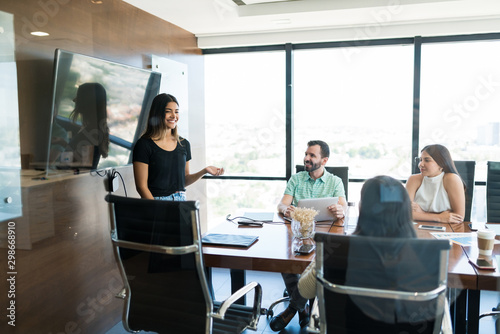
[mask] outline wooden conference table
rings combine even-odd
[[[274,219],[275,223],[267,223],[262,227],[239,226],[229,221],[225,221],[206,233],[242,234],[259,236],[258,240],[248,248],[206,245],[203,246],[204,262],[207,267],[227,268],[231,269],[232,292],[245,283],[244,271],[249,270],[300,274],[315,257],[314,252],[307,255],[296,254],[292,249],[293,237],[289,223],[276,214]],[[463,246],[453,243],[449,254],[448,275],[449,299],[452,306],[452,316],[454,320],[454,333],[478,333],[479,323],[479,308],[480,290],[500,290],[500,269],[494,271],[477,269],[470,264],[467,259],[477,257],[477,249],[472,246]],[[340,226],[343,222],[341,220],[334,222],[321,222],[316,225],[316,231],[344,234],[344,227]],[[431,225],[446,226],[446,232],[470,232],[468,223],[452,224],[433,223],[425,222],[424,225]],[[432,238],[431,231],[417,229],[419,222],[415,227],[419,238]],[[494,256],[500,255],[500,245],[495,245]]]

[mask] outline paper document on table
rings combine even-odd
[[[437,239],[447,239],[459,245],[464,246],[470,246],[474,244],[477,244],[477,233],[471,232],[473,233],[459,233],[439,232],[432,232],[431,235],[432,235]]]
[[[487,229],[494,230],[497,236],[500,235],[500,224],[498,223],[486,223],[485,225]]]
[[[477,233],[475,232],[468,233],[440,232],[432,232],[431,235],[432,235],[437,239],[447,239],[461,246],[466,246],[477,245]],[[496,240],[495,239],[495,244],[496,244],[500,243],[500,241]]]

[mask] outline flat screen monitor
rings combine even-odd
[[[131,164],[131,149],[144,130],[149,110],[152,100],[159,92],[161,77],[160,73],[121,64],[56,48],[55,54],[51,121],[46,170],[65,169],[101,169]]]

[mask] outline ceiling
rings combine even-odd
[[[385,38],[473,33],[500,32],[500,0],[494,0],[162,0],[124,0],[124,1],[193,33],[198,39],[198,47],[205,48],[250,45],[257,45],[312,42]]]

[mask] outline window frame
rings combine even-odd
[[[414,159],[419,156],[420,102],[420,97],[421,53],[422,45],[428,43],[446,43],[474,41],[487,41],[498,40],[500,43],[500,33],[486,33],[484,34],[458,35],[425,37],[419,36],[399,38],[366,40],[358,40],[327,42],[308,43],[269,45],[237,47],[206,49],[201,50],[203,55],[211,54],[261,52],[266,51],[285,51],[286,63],[285,97],[286,113],[285,117],[286,121],[285,126],[286,130],[286,173],[283,177],[243,176],[204,176],[205,179],[250,180],[256,180],[277,181],[288,180],[294,172],[293,157],[293,122],[294,118],[293,107],[293,51],[308,49],[358,47],[383,46],[399,44],[414,44],[414,64],[413,68],[414,72],[412,132],[412,152],[411,163],[413,167]],[[363,183],[367,179],[360,178],[354,178],[349,180],[349,182]],[[475,186],[486,186],[486,181],[475,181]],[[401,180],[403,183],[407,180]]]

